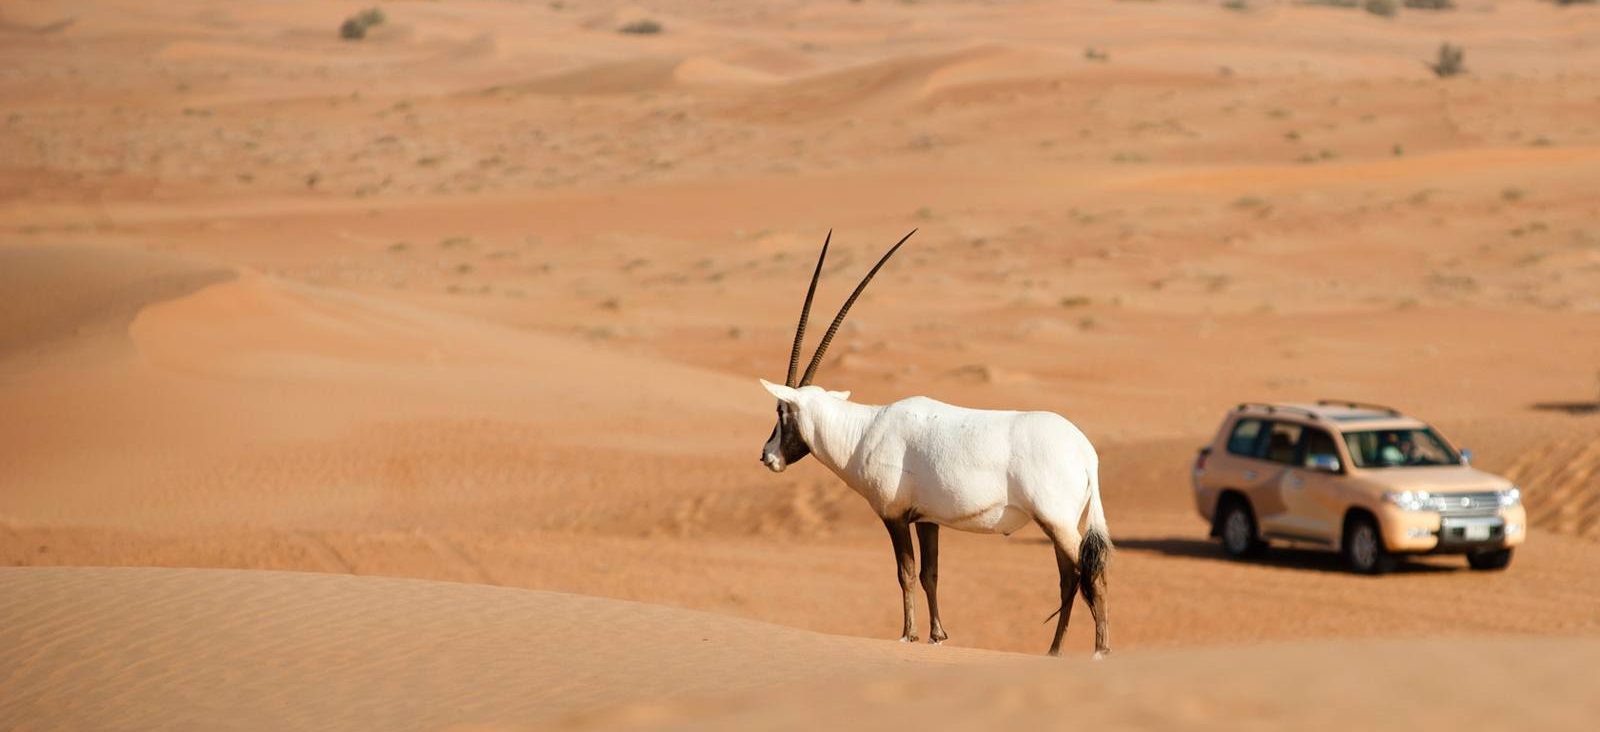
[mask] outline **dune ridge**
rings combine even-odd
[[[19,355],[30,355],[53,346],[70,348],[109,338],[126,347],[126,328],[149,305],[195,292],[204,286],[236,276],[229,267],[122,248],[81,246],[75,247],[0,247],[0,290],[7,298],[6,306],[0,309],[0,364]]]

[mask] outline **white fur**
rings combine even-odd
[[[1081,538],[1080,520],[1107,534],[1098,488],[1098,456],[1087,438],[1069,421],[1055,413],[979,410],[957,407],[924,397],[912,397],[882,407],[848,402],[848,392],[829,392],[815,385],[796,388],[761,382],[775,398],[791,406],[797,429],[815,457],[868,502],[881,518],[908,516],[965,531],[1009,534],[1035,520],[1044,525],[1064,544],[1075,548]],[[785,469],[775,444],[769,443],[762,460],[775,472]]]

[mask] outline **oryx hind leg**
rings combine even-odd
[[[1058,657],[1073,608],[1074,599],[1078,592],[1079,578],[1078,558],[1079,542],[1075,527],[1054,526],[1042,520],[1038,522],[1053,545],[1059,572],[1060,605],[1056,615],[1057,623],[1052,643],[1049,650],[1049,655]]]
[[[1094,658],[1099,659],[1110,653],[1109,640],[1109,624],[1107,596],[1106,565],[1111,548],[1109,538],[1099,531],[1091,529],[1086,535],[1079,552],[1080,557],[1079,566],[1081,575],[1080,590],[1095,620],[1095,651]]]

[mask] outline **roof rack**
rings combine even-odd
[[[1270,414],[1278,412],[1287,412],[1300,414],[1314,419],[1321,418],[1321,416],[1310,410],[1298,407],[1272,404],[1260,402],[1242,402],[1236,407],[1236,411],[1244,411],[1249,408],[1254,407],[1260,408]]]
[[[1385,412],[1392,416],[1402,416],[1402,413],[1396,409],[1388,406],[1371,403],[1347,400],[1319,399],[1316,403],[1321,406],[1341,406],[1359,409],[1370,409]]]

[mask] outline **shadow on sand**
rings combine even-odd
[[[1546,402],[1531,404],[1530,408],[1536,411],[1543,411],[1558,412],[1575,416],[1600,414],[1600,401],[1593,401],[1587,402],[1576,401],[1572,402]]]
[[[1118,550],[1154,553],[1168,556],[1203,559],[1224,562],[1306,571],[1348,573],[1347,569],[1341,556],[1333,551],[1312,549],[1274,546],[1268,549],[1262,556],[1244,560],[1237,560],[1226,556],[1217,542],[1196,538],[1114,538],[1113,543]],[[1465,560],[1457,567],[1421,563],[1400,557],[1393,574],[1421,574],[1466,570]]]

